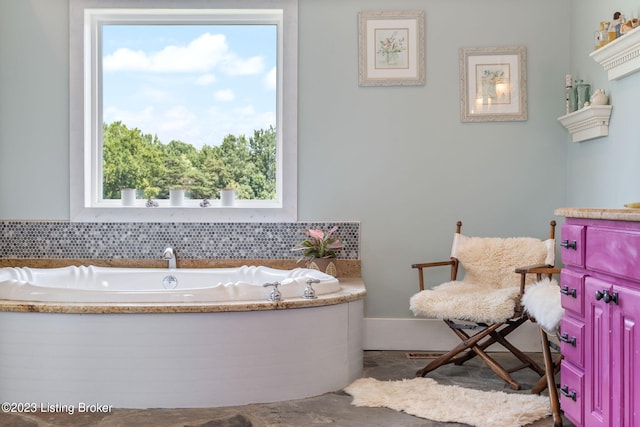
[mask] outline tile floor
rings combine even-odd
[[[70,414],[62,413],[12,414],[0,413],[0,427],[65,427],[69,426],[92,427],[278,427],[334,426],[339,427],[394,427],[398,426],[421,427],[458,427],[463,425],[455,423],[439,423],[383,408],[361,408],[350,405],[351,397],[340,390],[315,397],[290,401],[234,407],[191,409],[117,409],[105,414]],[[421,368],[429,361],[425,359],[408,359],[405,352],[395,351],[365,351],[363,376],[386,380],[413,378],[416,370]],[[511,391],[507,386],[479,361],[473,360],[462,366],[447,365],[427,375],[443,384],[453,384],[478,389]],[[522,370],[512,375],[523,384],[523,393],[537,381],[537,375],[529,370]],[[533,427],[553,426],[550,417],[529,425]],[[504,354],[495,354],[497,359],[509,361]],[[540,355],[534,354],[535,359],[541,361]],[[564,426],[571,427],[572,423],[566,422]]]

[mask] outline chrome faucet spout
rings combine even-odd
[[[176,261],[177,257],[176,252],[172,247],[167,247],[164,251],[162,257],[163,260],[167,260],[168,262],[168,268],[171,269],[175,269],[177,266]]]

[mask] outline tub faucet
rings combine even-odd
[[[167,260],[168,262],[168,268],[170,269],[174,269],[177,267],[176,264],[176,258],[177,258],[175,250],[171,247],[167,247],[164,251],[162,257],[163,260]]]
[[[263,284],[263,287],[273,287],[269,295],[268,300],[272,302],[278,302],[283,301],[281,292],[278,290],[278,286],[280,286],[280,282],[275,281],[277,282]]]
[[[313,283],[320,283],[320,279],[312,279],[310,278],[306,280],[306,284],[307,286],[303,293],[302,299],[315,299],[317,298],[316,293],[312,286]]]

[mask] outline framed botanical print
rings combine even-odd
[[[398,86],[425,85],[425,11],[364,11],[359,13],[359,85],[364,86]]]
[[[526,68],[526,47],[510,47],[462,48],[459,51],[460,79],[460,92],[461,122],[506,121],[527,121]]]

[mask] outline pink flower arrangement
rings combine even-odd
[[[310,229],[305,232],[308,238],[297,244],[292,250],[301,250],[304,252],[298,262],[305,259],[310,260],[317,258],[336,258],[336,252],[341,250],[343,246],[338,237],[333,236],[339,227],[335,226],[325,233],[323,230],[317,229]]]

